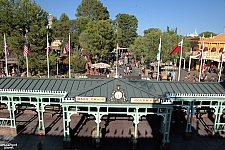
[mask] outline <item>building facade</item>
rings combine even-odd
[[[203,55],[202,54],[203,64],[209,66],[214,65],[218,68],[219,67],[220,57],[225,45],[225,33],[221,33],[223,34],[217,34],[219,35],[208,38],[201,37],[199,38],[193,38],[189,40],[191,47],[190,46],[189,63],[189,71],[192,70],[198,70],[199,68],[200,63],[198,58],[196,56],[202,45],[202,42],[204,42]]]

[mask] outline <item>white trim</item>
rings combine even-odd
[[[10,93],[17,94],[45,94],[43,95],[48,94],[62,95],[66,96],[67,94],[67,92],[65,91],[54,91],[40,90],[24,90],[10,89],[0,89],[0,93],[8,93],[12,94]]]
[[[169,96],[172,98],[187,97],[191,97],[189,98],[194,97],[201,97],[199,98],[208,97],[221,98],[225,98],[225,95],[223,94],[194,94],[180,93],[169,93]]]

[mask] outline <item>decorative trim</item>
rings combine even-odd
[[[0,93],[7,93],[20,94],[24,94],[22,93],[27,94],[48,94],[63,95],[67,95],[67,92],[65,91],[54,91],[40,90],[24,90],[10,89],[0,89]]]
[[[169,96],[172,98],[176,98],[187,97],[191,97],[189,98],[193,97],[206,98],[204,97],[216,98],[216,97],[220,98],[224,98],[225,96],[224,94],[194,94],[180,93],[169,93]]]
[[[114,90],[113,90],[111,94],[111,98],[109,99],[111,103],[126,103],[128,101],[126,97],[126,95],[123,89],[120,88],[120,85],[117,85],[117,88]]]

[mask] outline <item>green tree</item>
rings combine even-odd
[[[135,39],[134,44],[133,43],[130,47],[131,52],[132,52],[140,58],[144,59],[144,62],[149,62],[156,61],[157,54],[159,45],[159,40],[160,36],[162,40],[161,43],[161,58],[162,62],[171,61],[173,61],[180,58],[180,53],[175,53],[169,56],[169,52],[182,40],[183,37],[182,56],[185,57],[186,57],[186,52],[189,51],[189,45],[188,38],[178,35],[174,32],[173,31],[169,32],[168,31],[164,32],[163,33],[160,29],[154,28],[150,28],[144,31],[144,36],[139,36],[139,37]]]
[[[114,46],[114,38],[113,40],[114,35],[114,31],[112,27],[111,22],[110,20],[102,20],[94,22],[89,22],[85,31],[80,34],[79,39],[81,45],[84,50],[88,52],[91,52],[97,61],[101,60],[102,59],[107,56]]]
[[[137,35],[138,22],[137,18],[133,15],[125,14],[118,14],[116,17],[117,33],[117,35],[116,35],[118,43],[120,47],[129,47],[134,41],[138,34]]]
[[[204,36],[206,38],[212,37],[218,35],[213,32],[207,31],[206,31],[201,33],[200,32],[199,37],[203,37]]]
[[[72,69],[76,70],[80,72],[83,72],[85,70],[86,64],[87,63],[84,57],[78,54],[76,54],[72,57],[71,61],[71,65]]]
[[[134,52],[135,55],[139,57],[137,58],[142,58],[142,62],[150,62],[156,60],[157,52],[158,52],[159,40],[162,35],[162,31],[159,29],[155,28],[151,28],[149,29],[144,31],[144,36],[139,36],[139,37],[135,39],[134,44],[131,45],[130,48],[131,51]]]
[[[104,7],[102,3],[100,1],[96,0],[82,0],[81,4],[79,5],[77,9],[77,13],[74,15],[79,18],[80,17],[88,18],[92,21],[105,20],[109,19],[109,12],[106,7]]]
[[[29,62],[33,62],[31,63],[29,65],[29,69],[35,68],[38,69],[40,68],[39,57],[46,55],[46,36],[47,32],[46,27],[48,23],[47,16],[48,18],[48,13],[32,0],[0,0],[0,5],[2,6],[0,10],[1,15],[0,20],[0,31],[1,35],[6,34],[7,40],[9,47],[10,53],[14,52],[16,55],[18,60],[16,61],[18,65],[22,68],[27,67],[24,64],[25,57],[20,57],[23,52],[23,44],[25,40],[25,35],[30,45],[30,51],[33,51],[29,55]]]

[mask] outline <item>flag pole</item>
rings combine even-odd
[[[28,71],[29,73],[28,68],[28,56],[27,58],[28,52],[26,55],[26,61],[27,73],[27,78],[28,76]],[[27,36],[25,34],[26,44],[28,44],[27,40]],[[29,47],[28,50],[29,52]],[[27,46],[28,48],[28,45]]]
[[[6,77],[8,76],[8,71],[7,58],[7,51],[6,38],[4,33],[4,46],[5,60],[6,65],[5,69]]]
[[[70,49],[71,51],[70,44],[70,32],[69,35],[69,78],[71,78],[71,74],[70,61]]]
[[[178,77],[178,81],[180,81],[180,77],[181,67],[182,53],[183,43],[183,38],[181,42],[182,43],[181,48],[180,54],[179,67]]]
[[[117,67],[118,63],[118,44],[117,42],[116,51],[117,55],[116,60],[116,73],[115,78],[118,78],[118,73],[117,75],[118,69],[118,65]]]
[[[28,57],[26,55],[26,60],[27,72],[27,78],[28,76]]]
[[[47,35],[47,53],[46,51],[47,59],[47,63],[48,75],[48,79],[49,77],[49,50],[48,37],[48,32]]]
[[[199,83],[201,81],[200,78],[201,80],[202,67],[202,63],[203,55],[204,45],[204,41],[203,41],[201,46],[202,48],[201,57],[200,55],[201,59],[200,62],[200,66],[199,79]]]
[[[223,66],[223,59],[222,62],[220,62],[220,72],[219,72],[218,82],[220,82],[221,79],[222,67]],[[223,55],[223,54],[222,54]],[[223,56],[222,57],[223,57]]]
[[[160,60],[161,46],[161,38],[160,36],[160,41],[158,51],[157,57],[158,63],[158,68],[157,81],[159,81],[159,77],[160,65]]]
[[[224,47],[224,48],[222,52],[221,51],[220,62],[220,70],[218,80],[219,83],[221,79],[222,68],[223,66],[223,61],[225,48],[225,44]]]
[[[199,80],[200,83],[201,79],[200,81],[201,78],[202,66],[202,57],[201,59],[200,63],[200,67]]]

